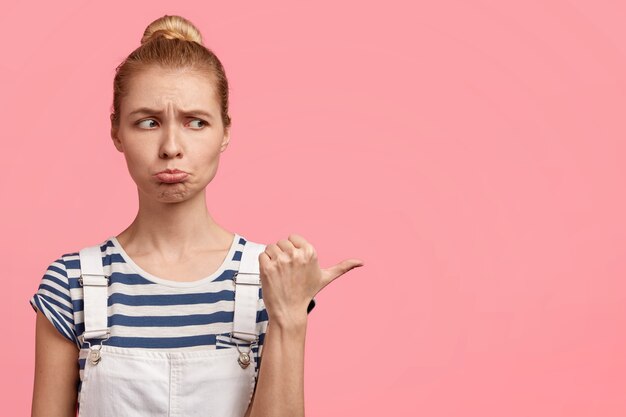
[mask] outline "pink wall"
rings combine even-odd
[[[222,225],[254,240],[268,243],[298,232],[315,244],[324,267],[350,256],[364,259],[365,266],[345,275],[318,295],[318,307],[311,316],[307,341],[306,384],[307,416],[325,416],[622,416],[626,414],[626,245],[625,196],[626,7],[617,2],[582,0],[471,1],[297,2],[115,1],[99,2],[6,2],[0,15],[2,176],[2,235],[1,372],[2,415],[25,416],[30,410],[34,361],[34,313],[28,302],[47,266],[56,257],[120,232],[133,220],[137,197],[122,155],[115,150],[107,133],[113,68],[136,46],[147,23],[165,13],[185,15],[202,29],[207,43],[222,59],[232,86],[233,137],[208,193],[211,213]]]

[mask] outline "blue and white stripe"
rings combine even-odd
[[[112,336],[104,344],[120,347],[181,350],[196,349],[201,346],[219,349],[234,346],[226,341],[226,336],[233,330],[234,304],[234,285],[232,279],[238,268],[246,239],[236,234],[229,252],[220,268],[209,277],[197,281],[183,282],[161,279],[146,272],[133,262],[113,236],[101,244],[102,257],[105,274],[110,275],[107,311],[108,324]],[[78,281],[80,274],[79,252],[65,254],[50,264],[30,302],[34,310],[40,309],[61,334],[81,349],[79,356],[81,382],[88,343],[81,344],[78,338],[84,331],[84,307],[82,289]],[[262,347],[268,322],[268,316],[261,298],[257,315],[257,331],[260,343],[252,349],[256,362],[256,372],[259,366],[258,356]]]

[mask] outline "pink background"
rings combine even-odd
[[[57,257],[118,233],[132,221],[137,207],[135,186],[109,137],[108,117],[114,68],[138,43],[146,24],[165,13],[185,15],[202,30],[206,43],[223,60],[231,85],[233,135],[217,175],[207,190],[211,214],[226,228],[265,244],[298,232],[315,245],[324,267],[349,257],[363,258],[365,266],[347,274],[321,292],[308,329],[305,385],[307,416],[622,416],[626,414],[626,220],[625,176],[626,6],[614,1],[400,1],[231,2],[181,1],[33,2],[8,0],[0,13],[2,175],[2,225],[1,381],[2,415],[25,416],[30,412],[33,379],[35,314],[28,302],[49,263]]]

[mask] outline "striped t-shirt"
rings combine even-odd
[[[104,343],[112,346],[136,348],[188,350],[200,347],[229,348],[233,346],[228,337],[233,328],[234,312],[234,291],[233,276],[238,269],[246,239],[236,233],[226,258],[217,270],[209,276],[195,281],[183,282],[164,279],[151,274],[139,267],[128,255],[114,236],[100,243],[104,272],[109,277],[109,292],[107,312],[110,337]],[[77,345],[80,351],[78,358],[80,374],[82,382],[88,343],[81,344],[78,338],[84,331],[82,288],[78,281],[80,274],[79,252],[66,253],[50,264],[30,302],[34,310],[41,310],[63,336]],[[262,350],[268,319],[259,287],[260,301],[256,319],[259,338],[258,346],[253,345],[252,352],[255,358],[257,376],[260,363],[259,356]]]

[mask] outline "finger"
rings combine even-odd
[[[271,259],[269,255],[265,252],[261,252],[258,257],[259,261],[260,264],[263,265],[270,262]]]
[[[289,235],[288,240],[297,248],[302,248],[308,245],[309,245],[309,243],[305,238],[300,235],[293,233]]]
[[[277,242],[277,246],[284,252],[291,254],[295,252],[296,248],[293,244],[292,242],[287,239],[282,239]]]
[[[301,236],[293,233],[289,235],[288,239],[293,243],[296,248],[301,249],[306,256],[310,258],[317,258],[317,254],[315,249],[312,244],[305,239]]]
[[[363,261],[356,259],[349,259],[341,262],[324,270],[325,274],[326,284],[331,282],[340,276],[353,269],[364,265]]]
[[[266,246],[264,251],[270,259],[276,259],[279,255],[281,251],[281,250],[277,245],[272,243],[267,245]]]

